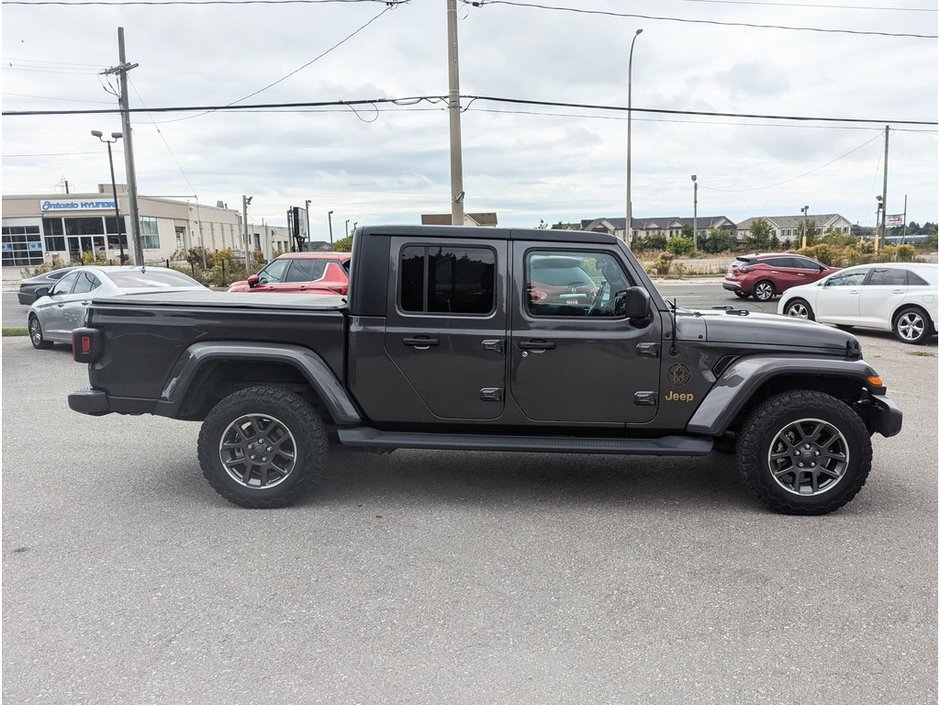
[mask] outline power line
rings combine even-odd
[[[764,2],[756,0],[678,0],[682,2],[690,2],[720,4],[747,5],[773,7],[804,7],[816,9],[839,9],[914,12],[938,12],[933,8],[886,7],[881,6],[837,5],[810,3],[786,2]]]
[[[412,0],[121,0],[110,2],[103,0],[79,0],[75,1],[59,0],[9,0],[5,5],[34,6],[73,6],[77,7],[86,6],[178,6],[201,5],[252,5],[257,4],[266,5],[315,4],[338,3],[380,3],[389,6],[395,6],[408,3]]]
[[[806,31],[824,33],[835,33],[857,35],[937,39],[938,35],[929,35],[909,33],[893,33],[878,31],[839,29],[799,26],[778,25],[681,18],[588,9],[521,2],[517,0],[459,0],[464,4],[476,7],[482,7],[490,5],[504,5],[517,7],[569,12],[581,14],[598,15],[660,21],[740,27],[794,31]]]
[[[754,191],[758,191],[779,186],[797,180],[821,170],[849,156],[875,141],[880,139],[882,135],[878,134],[857,147],[842,155],[822,165],[797,176],[778,182],[759,187],[754,187],[742,189],[723,189],[699,185],[704,190],[728,193],[740,193]]]
[[[399,98],[377,98],[369,99],[235,105],[191,106],[171,106],[152,108],[129,108],[128,112],[191,112],[281,109],[292,110],[340,106],[351,107],[384,104],[406,105],[425,101],[430,103],[445,102],[445,96],[411,96]],[[811,116],[682,110],[632,107],[633,111],[639,113],[782,120],[792,121],[914,125],[938,125],[937,121]],[[476,101],[486,101],[502,103],[624,112],[628,110],[625,106],[546,101],[487,96],[463,95],[460,99],[469,101],[466,108]],[[53,116],[120,113],[119,109],[107,109],[52,110],[2,111],[4,117]]]

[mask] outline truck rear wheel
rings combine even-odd
[[[811,391],[794,391],[779,394],[764,401],[751,413],[740,434],[737,451],[739,469],[745,482],[769,508],[785,514],[816,515],[831,512],[849,502],[865,484],[871,467],[872,453],[869,434],[863,422],[854,411],[841,401],[827,394]]]
[[[237,505],[248,508],[274,508],[288,505],[302,495],[323,468],[328,446],[323,422],[312,406],[297,394],[274,387],[258,386],[240,390],[223,399],[210,410],[201,427],[198,442],[198,457],[204,475],[212,487],[224,498]]]

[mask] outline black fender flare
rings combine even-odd
[[[856,381],[874,394],[884,394],[884,388],[874,388],[867,378],[878,375],[874,369],[863,361],[852,361],[836,358],[802,358],[767,356],[754,356],[738,359],[727,367],[701,402],[687,425],[687,432],[717,436],[725,433],[735,417],[760,387],[774,378],[793,375],[848,378]]]
[[[360,414],[342,383],[318,354],[301,346],[278,344],[216,341],[192,344],[178,359],[156,404],[153,413],[175,418],[191,385],[206,364],[219,361],[243,361],[260,362],[269,361],[290,365],[299,371],[317,394],[335,423],[342,425],[358,425],[362,422]]]

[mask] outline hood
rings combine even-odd
[[[678,322],[681,340],[683,318],[693,317],[705,324],[705,339],[710,343],[722,343],[747,348],[796,350],[849,357],[853,359],[861,359],[861,348],[856,337],[850,333],[811,321],[782,315],[748,312],[740,309],[728,310],[710,310],[686,311],[679,309]]]

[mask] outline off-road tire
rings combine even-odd
[[[295,393],[269,386],[257,386],[239,390],[224,398],[211,409],[203,422],[198,439],[198,458],[205,478],[222,497],[239,506],[247,508],[278,508],[292,503],[306,492],[324,467],[328,450],[328,442],[322,419],[308,402]]]
[[[871,468],[872,456],[870,436],[860,417],[847,405],[830,395],[816,391],[798,390],[778,394],[763,401],[752,411],[739,436],[737,449],[738,467],[744,481],[766,506],[778,512],[796,515],[818,515],[832,512],[849,502],[864,486]],[[822,478],[817,490],[813,489],[811,479],[818,471]],[[798,461],[804,463],[805,469],[798,469]],[[812,438],[812,431],[818,427],[816,438]],[[845,451],[842,461],[838,460],[841,451]],[[774,469],[778,472],[779,481],[774,475]],[[811,470],[810,463],[818,463]]]
[[[927,344],[932,332],[929,316],[920,308],[916,306],[908,306],[899,311],[895,317],[892,325],[893,331],[898,340],[904,343],[918,345]]]
[[[803,319],[813,321],[815,320],[815,315],[811,306],[806,300],[800,298],[796,298],[787,302],[783,310],[784,315]]]
[[[42,332],[41,324],[36,316],[33,315],[28,318],[28,332],[32,346],[36,349],[49,349],[53,347],[53,342],[45,339]]]
[[[754,284],[752,291],[752,296],[755,300],[763,302],[770,301],[775,296],[776,292],[774,284],[769,280],[761,280]]]

